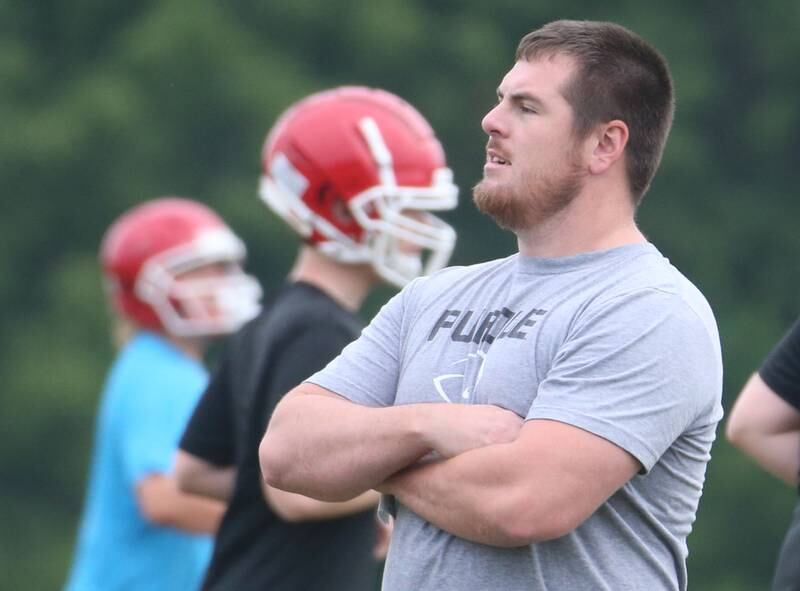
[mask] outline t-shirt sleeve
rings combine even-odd
[[[120,444],[126,478],[133,485],[149,474],[170,472],[178,442],[207,379],[203,371],[170,371],[166,375],[154,370],[149,373],[143,372],[135,386],[135,395],[129,397],[120,420],[122,421]]]
[[[232,414],[232,402],[230,395],[231,348],[229,345],[215,369],[211,380],[195,409],[181,438],[179,446],[181,450],[218,466],[229,466],[235,462],[234,435],[234,420]]]
[[[777,394],[787,402],[796,408],[800,409],[800,320],[798,320],[784,336],[767,357],[758,372],[763,381]]]
[[[401,344],[403,340],[403,323],[405,302],[410,285],[384,305],[372,321],[364,330],[359,338],[347,346],[337,358],[307,380],[334,392],[354,402],[370,406],[389,406],[393,404],[396,394],[401,358]]]
[[[649,470],[672,443],[700,416],[706,416],[711,423],[721,411],[718,400],[721,389],[722,370],[718,336],[713,318],[703,318],[678,296],[657,290],[647,289],[623,295],[589,308],[577,321],[555,358],[552,367],[541,383],[536,397],[527,415],[527,419],[551,419],[573,425],[611,441],[637,458],[645,470]]]
[[[353,340],[353,331],[344,326],[330,326],[323,329],[317,326],[309,326],[297,332],[288,339],[282,342],[279,350],[269,364],[268,373],[264,382],[267,403],[264,407],[262,426],[265,428],[275,407],[284,395],[323,367],[340,353],[345,346]]]

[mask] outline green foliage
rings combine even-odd
[[[112,3],[89,0],[71,2],[6,0],[0,3],[0,185],[2,189],[0,301],[6,311],[0,333],[0,370],[6,381],[0,409],[3,444],[0,448],[0,570],[5,574],[4,589],[58,589],[68,566],[84,488],[97,395],[112,354],[95,253],[104,229],[125,207],[165,193],[191,196],[212,204],[248,242],[252,267],[269,288],[283,280],[296,242],[290,231],[268,214],[256,197],[260,148],[269,126],[288,104],[309,92],[344,83],[379,85],[402,95],[420,108],[441,136],[462,192],[462,207],[446,216],[462,233],[453,261],[459,265],[512,253],[516,243],[477,213],[469,202],[469,189],[480,176],[485,137],[479,126],[521,35],[553,18],[591,18],[622,22],[654,42],[671,62],[678,96],[677,117],[662,167],[638,217],[643,230],[709,296],[720,323],[726,364],[725,401],[728,407],[744,381],[797,314],[798,201],[794,197],[800,136],[800,111],[796,107],[800,74],[793,61],[800,51],[796,27],[800,8],[778,1],[721,3],[685,0],[646,6],[630,0],[609,6],[578,0],[552,5],[517,1],[393,0],[320,2],[309,0],[282,2],[175,0]],[[766,587],[794,495],[762,473],[722,440],[716,446],[695,531],[690,539],[690,578],[693,588],[731,591]],[[384,289],[370,298],[367,312],[373,313],[390,292]]]

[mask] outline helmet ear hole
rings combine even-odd
[[[317,201],[320,206],[324,207],[335,202],[337,199],[341,199],[341,197],[337,197],[334,192],[332,185],[328,182],[323,182],[320,186],[317,192]]]
[[[336,197],[331,203],[330,210],[335,221],[340,224],[345,225],[349,225],[355,223],[355,219],[344,200],[340,197]]]

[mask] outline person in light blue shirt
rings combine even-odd
[[[171,470],[178,440],[208,380],[202,357],[210,338],[234,331],[257,313],[260,289],[256,281],[242,272],[239,266],[245,255],[244,246],[213,211],[194,201],[178,198],[162,198],[145,203],[121,215],[105,235],[100,255],[109,295],[119,323],[127,337],[106,379],[99,410],[89,484],[72,567],[65,591],[166,590],[190,591],[199,587],[210,557],[212,537],[224,509],[222,503],[179,492]]]

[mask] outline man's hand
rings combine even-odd
[[[447,458],[455,456],[472,449],[500,443],[508,443],[515,440],[525,420],[513,412],[493,405],[470,405],[454,404],[452,405],[437,405],[436,412],[431,413],[426,430],[431,448],[442,457]]]
[[[372,551],[373,557],[377,560],[385,560],[388,550],[393,528],[393,521],[385,523],[376,518],[376,541]]]

